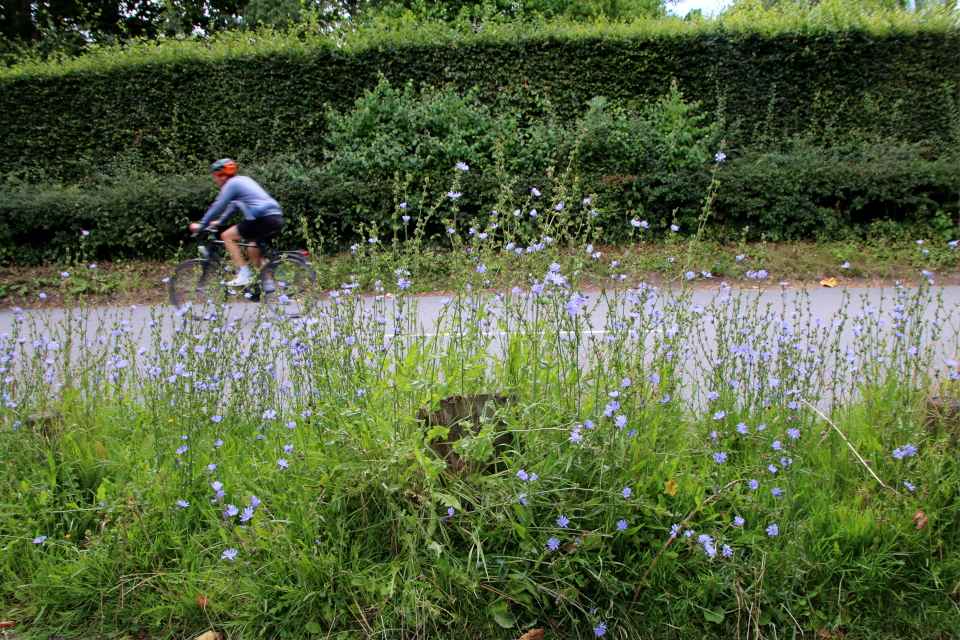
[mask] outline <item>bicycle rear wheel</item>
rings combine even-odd
[[[298,257],[285,254],[269,262],[262,271],[260,280],[261,302],[267,306],[270,313],[277,317],[300,318],[307,316],[313,310],[316,297],[316,279],[314,271],[310,265]]]
[[[220,271],[217,264],[208,260],[192,259],[183,262],[176,267],[168,283],[168,288],[171,304],[178,309],[178,315],[186,315],[197,320],[205,320],[219,315],[220,311],[216,305],[223,302],[225,295],[225,288],[220,283]]]

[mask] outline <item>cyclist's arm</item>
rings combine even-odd
[[[233,201],[235,197],[235,189],[231,188],[231,183],[229,180],[221,189],[217,197],[214,202],[203,216],[199,224],[201,229],[206,228],[215,220],[221,221],[231,214],[236,207]]]
[[[233,213],[239,209],[238,202],[235,201],[228,204],[222,215],[221,215],[215,220],[209,223],[212,227],[222,226],[226,220],[230,218]]]

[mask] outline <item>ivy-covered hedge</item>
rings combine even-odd
[[[245,162],[305,148],[322,149],[325,133],[324,104],[343,112],[383,74],[396,86],[409,81],[437,86],[449,83],[463,94],[469,89],[492,108],[535,120],[550,115],[570,120],[583,112],[589,100],[600,95],[619,105],[639,107],[666,94],[674,78],[688,99],[700,101],[728,123],[738,145],[811,133],[825,139],[854,135],[929,142],[945,149],[956,144],[958,37],[950,21],[918,18],[907,26],[892,23],[829,25],[814,21],[719,22],[582,26],[491,25],[460,32],[456,26],[416,25],[364,32],[339,47],[327,40],[297,39],[294,35],[230,36],[221,42],[152,44],[91,56],[87,61],[14,69],[0,73],[0,174],[51,175],[70,182],[117,164],[158,172],[200,171],[212,158],[229,155]]]

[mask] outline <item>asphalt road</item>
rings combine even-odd
[[[695,311],[702,308],[707,317],[725,297],[733,298],[743,308],[757,308],[760,313],[781,316],[798,326],[810,318],[820,318],[826,322],[843,314],[851,318],[872,313],[889,319],[901,295],[914,296],[916,289],[901,292],[891,287],[886,288],[793,290],[772,287],[763,291],[740,289],[693,292],[689,300],[681,301]],[[171,306],[138,306],[72,310],[70,314],[84,317],[88,331],[94,333],[101,328],[116,327],[119,322],[136,331],[151,322],[160,323],[168,336],[182,321]],[[956,356],[960,326],[960,286],[931,287],[931,300],[919,318],[912,318],[913,323],[927,323],[939,316],[940,342],[948,356]],[[452,326],[452,314],[444,310],[450,299],[434,296],[410,297],[404,299],[406,319],[403,323],[402,333],[457,333],[462,327]],[[43,335],[44,327],[68,321],[68,311],[62,310],[24,311],[18,314],[11,310],[0,311],[0,333],[10,332],[17,321]],[[581,309],[583,334],[604,335],[611,301],[598,293],[589,294]],[[356,312],[376,312],[384,316],[386,330],[391,332],[398,301],[393,298],[382,299],[378,305],[372,297],[364,297]],[[255,325],[258,321],[259,305],[251,303],[230,304],[227,313],[244,324]],[[652,300],[641,300],[645,310],[679,304],[676,292],[662,291]],[[476,305],[485,304],[495,318],[500,305],[495,298],[484,300],[478,295],[472,302]],[[332,301],[325,296],[324,310],[331,313]],[[495,321],[489,332],[496,334],[500,329]],[[841,336],[841,346],[853,337]],[[715,341],[715,336],[706,335],[707,341]]]

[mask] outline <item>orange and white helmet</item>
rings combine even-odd
[[[229,158],[226,158],[215,161],[211,166],[209,171],[216,176],[222,176],[229,177],[234,175],[237,173],[238,167],[237,162]]]

